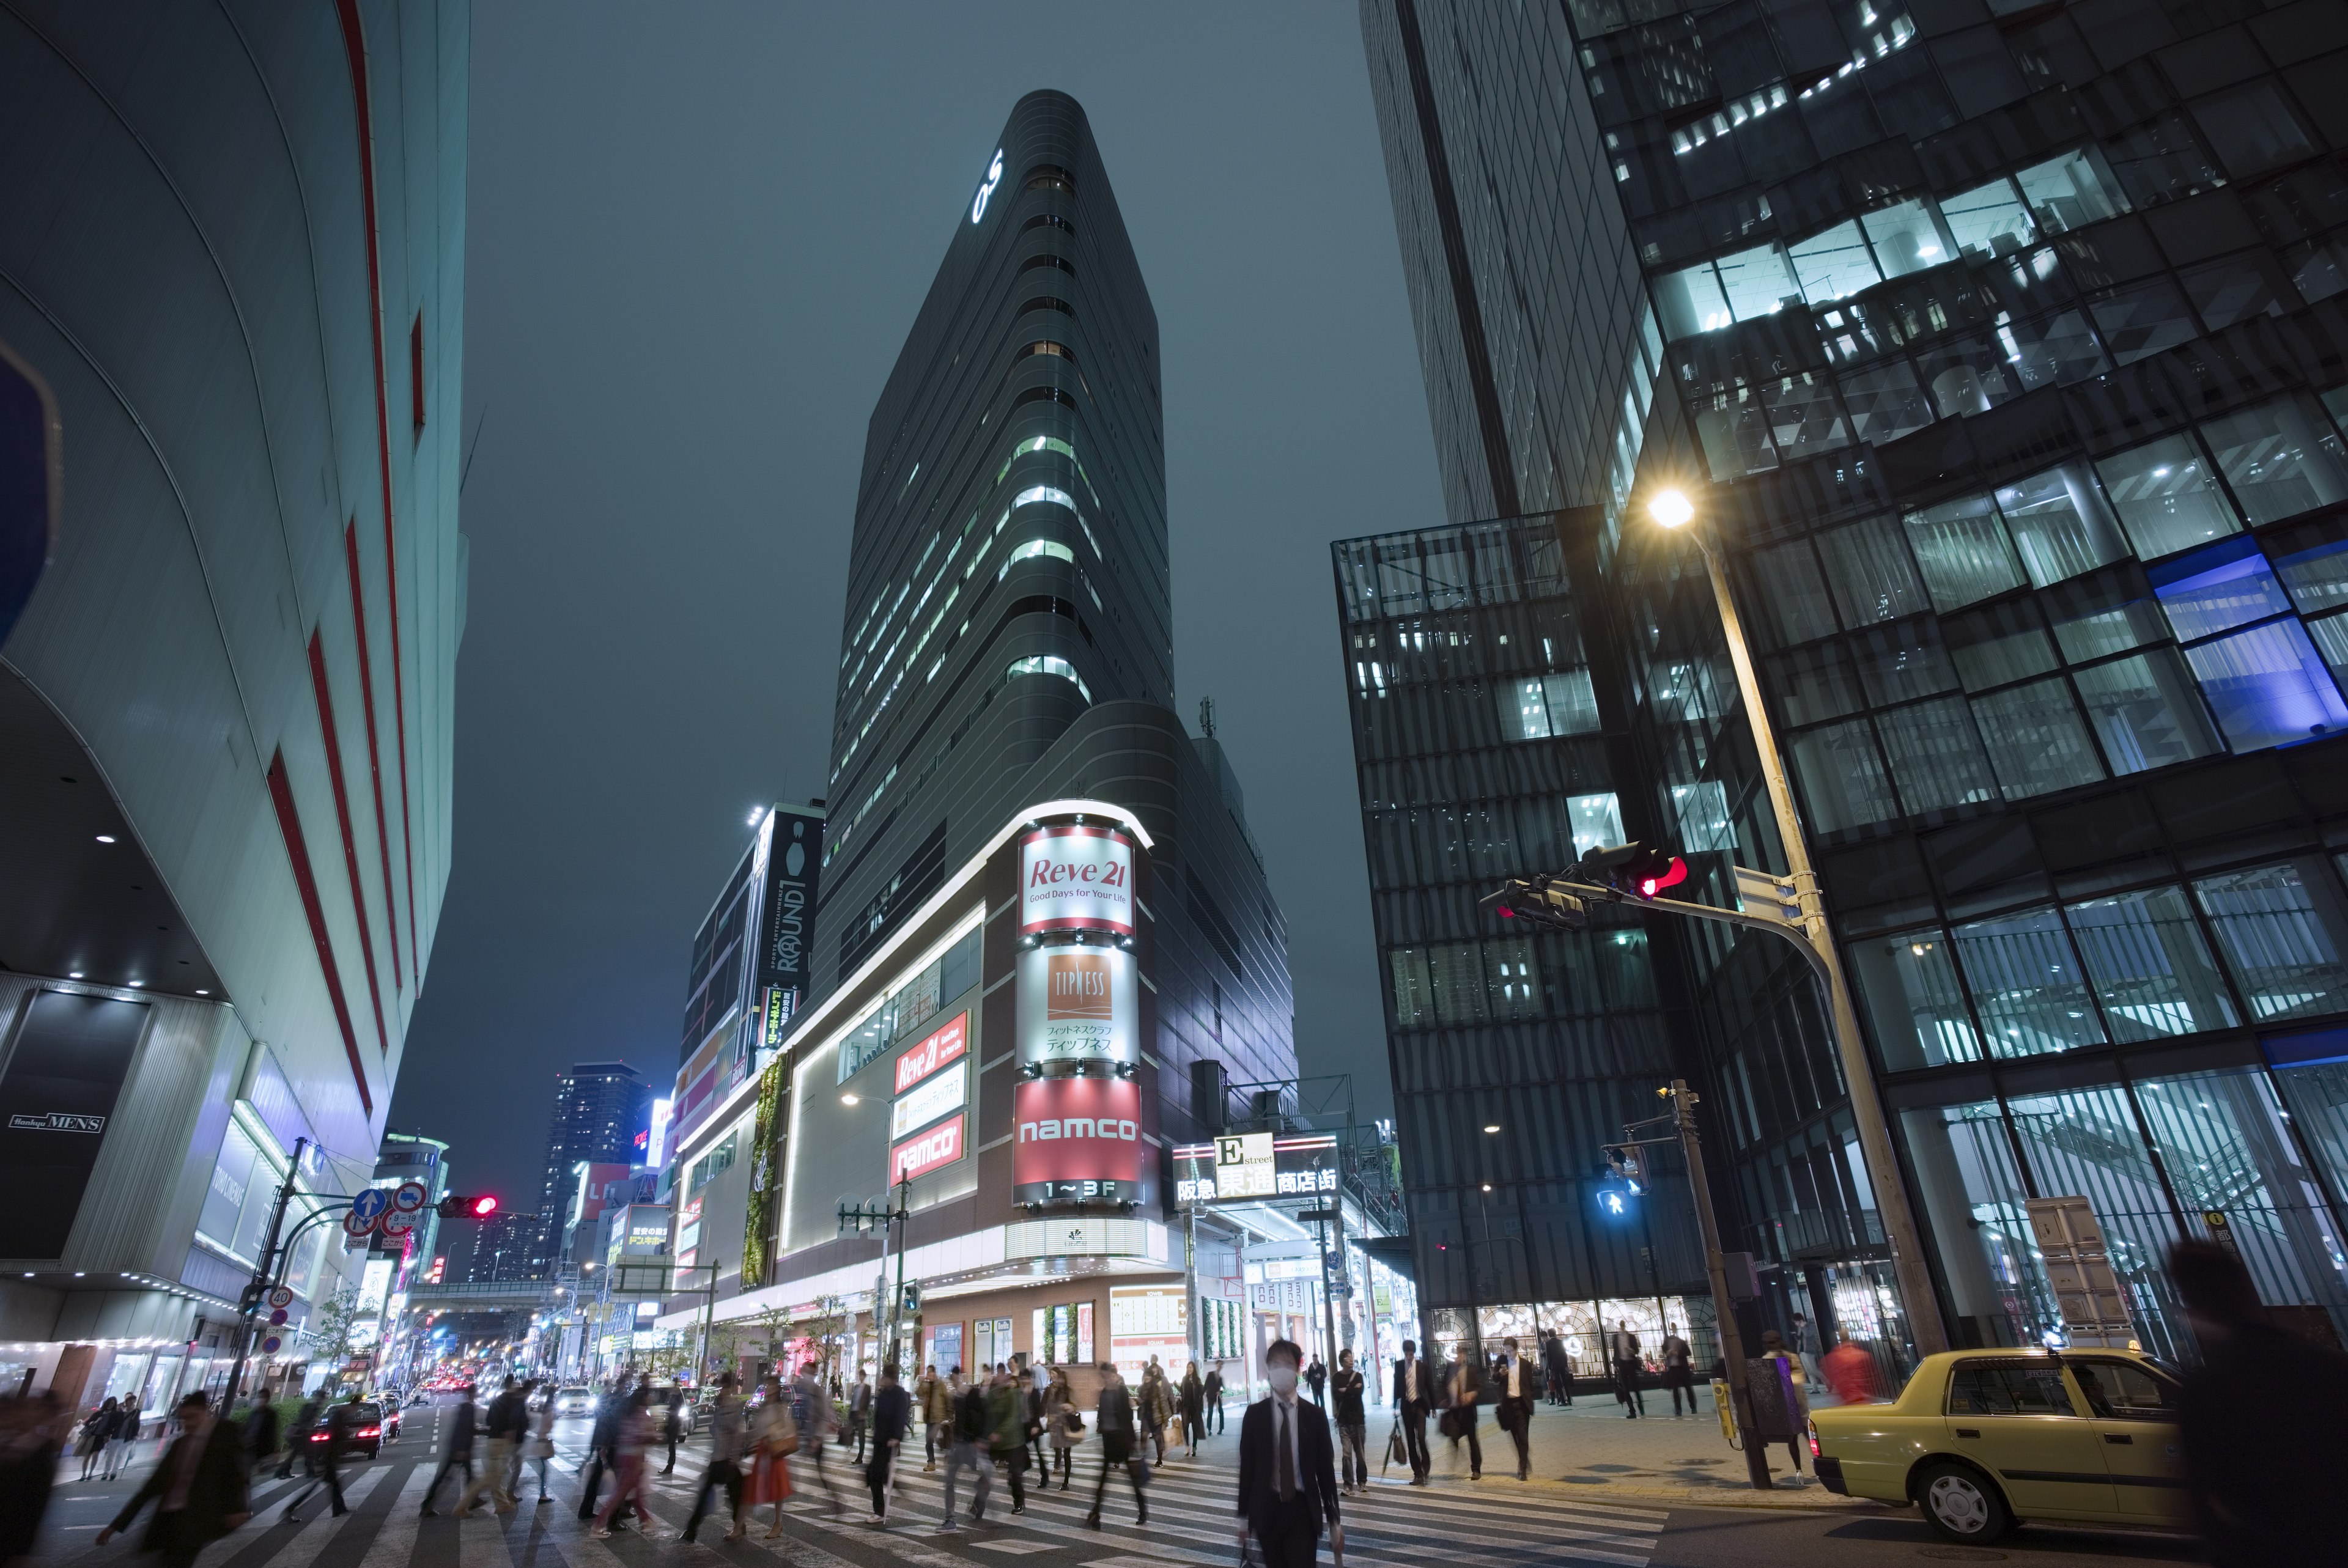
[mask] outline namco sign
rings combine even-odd
[[[1016,1135],[1013,1163],[1014,1202],[1044,1201],[1082,1196],[1138,1197],[1146,1152],[1141,1134],[1141,1091],[1138,1081],[1123,1078],[1046,1077],[1014,1084],[1014,1109]]]
[[[891,1184],[902,1179],[916,1177],[963,1157],[965,1115],[959,1115],[891,1148],[889,1179]]]
[[[1104,827],[1074,825],[1037,828],[1022,838],[1020,849],[1020,933],[1024,936],[1050,931],[1099,929],[1123,935],[1133,934],[1132,844],[1124,835]]]

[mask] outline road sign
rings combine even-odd
[[[289,1315],[287,1309],[281,1307],[273,1310],[269,1317],[269,1322],[273,1326],[282,1326],[287,1322]]]
[[[273,1308],[287,1308],[294,1303],[294,1293],[290,1287],[280,1286],[270,1290],[267,1296],[268,1305]]]
[[[352,1199],[351,1214],[364,1220],[369,1227],[391,1206],[392,1194],[384,1188],[369,1187],[363,1190]]]
[[[283,1348],[283,1340],[280,1336],[269,1335],[263,1339],[261,1348],[264,1354],[273,1355]]]
[[[393,1191],[392,1208],[396,1212],[419,1212],[428,1201],[429,1192],[423,1183],[411,1180],[403,1183]]]
[[[396,1206],[385,1212],[378,1223],[380,1230],[387,1236],[396,1237],[405,1235],[415,1228],[422,1217],[420,1212],[402,1209]]]
[[[341,1223],[348,1237],[355,1240],[366,1237],[373,1233],[380,1217],[380,1210],[376,1215],[364,1217],[355,1209],[345,1214]]]

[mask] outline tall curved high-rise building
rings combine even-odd
[[[235,1350],[232,1320],[298,1143],[304,1192],[349,1192],[370,1176],[450,866],[452,671],[464,620],[465,542],[457,529],[469,18],[463,3],[100,7],[31,0],[0,12],[0,341],[47,384],[62,429],[64,517],[53,557],[0,653],[0,1384],[53,1386],[66,1400],[221,1386]],[[322,1223],[302,1236],[285,1276],[295,1296],[275,1359],[306,1358],[309,1306],[342,1284],[343,1253]],[[297,1196],[288,1226],[317,1207]]]

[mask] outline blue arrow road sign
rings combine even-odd
[[[378,1220],[390,1206],[393,1195],[386,1189],[371,1187],[364,1190],[354,1197],[351,1213],[362,1222],[370,1225]]]

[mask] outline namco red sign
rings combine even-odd
[[[900,1095],[965,1054],[967,1048],[967,1012],[957,1015],[953,1020],[901,1054],[895,1063],[894,1093]]]
[[[909,1177],[916,1177],[963,1157],[965,1115],[959,1114],[891,1148],[889,1179],[891,1184]]]
[[[1145,1147],[1140,1138],[1141,1092],[1138,1081],[1124,1078],[1049,1077],[1021,1081],[1014,1086],[1015,1140],[1013,1170],[1014,1201],[1085,1197],[1130,1197],[1138,1195]]]
[[[1072,825],[1038,828],[1021,839],[1020,931],[1023,936],[1056,930],[1100,929],[1130,936],[1134,930],[1132,887],[1132,844],[1125,835],[1104,827]]]

